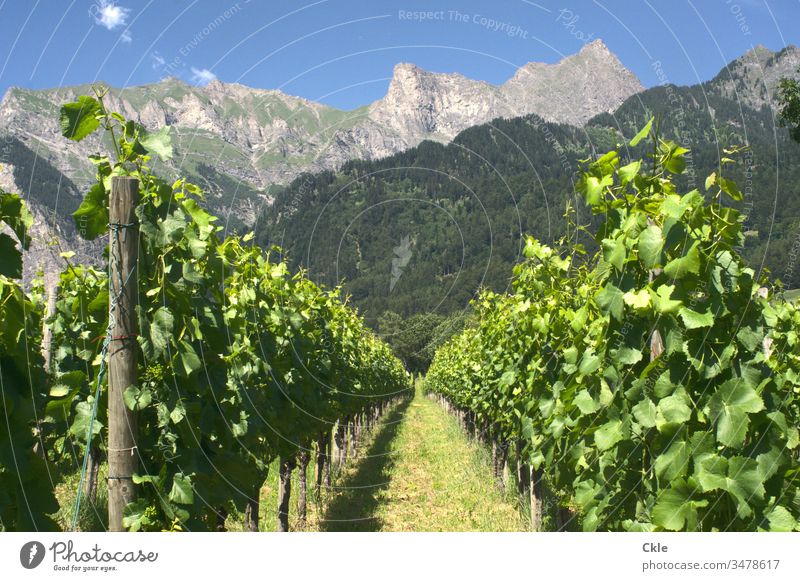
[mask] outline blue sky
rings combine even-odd
[[[0,95],[10,86],[45,88],[103,80],[117,86],[146,84],[171,75],[200,85],[213,78],[263,88],[273,88],[348,109],[379,99],[384,94],[395,63],[412,62],[428,70],[457,73],[499,84],[512,76],[516,68],[529,61],[554,62],[579,50],[585,42],[601,38],[647,87],[661,82],[652,63],[659,61],[666,79],[680,85],[711,79],[725,64],[760,43],[775,51],[789,44],[800,44],[800,0],[602,0],[537,0],[452,1],[274,0],[118,0],[0,0]]]

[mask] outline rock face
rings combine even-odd
[[[570,56],[555,65],[546,65],[539,63],[530,63],[522,67],[502,88],[510,107],[517,106],[525,111],[514,110],[515,115],[536,113],[547,120],[575,125],[584,125],[591,117],[603,112],[613,112],[627,98],[643,90],[638,78],[624,66],[602,41],[598,40],[586,45],[578,54]]]
[[[76,234],[72,219],[54,211],[50,204],[26,196],[27,205],[33,216],[33,226],[28,229],[29,247],[24,251],[23,272],[23,280],[28,284],[33,278],[41,276],[49,293],[58,283],[58,274],[67,266],[65,261],[60,254],[68,250],[76,253],[72,261],[77,264],[89,264],[98,263],[102,254],[103,240],[90,242],[80,239]],[[5,163],[0,169],[0,189],[11,192],[23,191],[20,181],[15,175],[15,166]],[[8,230],[7,226],[1,225],[4,229]],[[10,235],[16,239],[16,235]]]
[[[800,65],[800,49],[792,44],[777,52],[773,52],[762,45],[758,45],[728,65],[709,84],[722,95],[757,109],[766,106],[776,108],[776,91],[781,78],[795,76]]]
[[[374,103],[352,111],[339,110],[274,90],[264,90],[214,81],[204,87],[191,86],[171,77],[153,85],[110,90],[108,106],[152,130],[171,125],[177,150],[174,162],[162,170],[204,182],[203,165],[254,191],[256,196],[268,200],[268,187],[287,183],[302,172],[335,169],[350,159],[385,157],[416,145],[425,139],[450,140],[463,129],[498,118],[536,113],[546,119],[580,125],[597,113],[613,110],[628,97],[642,90],[640,83],[599,40],[555,64],[528,63],[507,82],[498,87],[457,74],[432,73],[406,63],[396,65],[386,96]],[[59,134],[58,111],[61,104],[81,94],[92,94],[88,85],[39,91],[12,88],[0,104],[0,134],[13,134],[82,188],[92,180],[93,171],[85,156],[102,148],[102,143],[96,136],[78,144],[67,142]],[[253,196],[243,195],[232,205],[220,198],[218,209],[239,215],[245,223],[252,221]]]
[[[207,204],[231,226],[242,229],[252,223],[261,205],[270,201],[270,187],[287,183],[302,173],[336,169],[349,160],[381,158],[408,149],[426,139],[449,141],[465,129],[502,117],[508,118],[535,113],[547,120],[581,126],[598,113],[615,111],[625,100],[643,90],[637,78],[598,39],[555,64],[527,63],[502,85],[493,85],[456,74],[432,73],[406,62],[397,65],[385,96],[373,103],[348,112],[282,93],[215,81],[204,87],[192,86],[171,77],[152,85],[110,90],[108,106],[154,130],[170,125],[176,150],[173,161],[156,168],[167,179],[181,175],[207,189]],[[9,89],[0,104],[0,167],[0,182],[9,190],[20,190],[43,225],[34,252],[40,255],[33,263],[41,265],[55,255],[50,240],[64,239],[64,248],[96,256],[98,248],[84,246],[75,237],[70,215],[95,175],[86,155],[106,148],[98,135],[77,144],[60,137],[59,110],[61,104],[93,91],[88,85],[46,90]],[[706,86],[752,106],[774,105],[775,86],[781,77],[793,74],[800,62],[800,51],[792,45],[777,53],[760,46],[734,61]],[[43,166],[49,171],[47,180],[40,180]],[[37,180],[41,186],[28,191]],[[7,148],[12,141],[21,145]]]
[[[411,144],[426,137],[448,140],[467,127],[495,118],[508,115],[510,111],[501,98],[497,88],[485,82],[471,80],[458,74],[439,74],[425,71],[412,64],[402,63],[396,65],[386,96],[372,105],[369,110],[369,118],[379,125],[395,133],[405,142]]]
[[[459,132],[471,126],[487,122],[499,117],[509,118],[535,113],[547,120],[581,126],[597,113],[614,111],[626,98],[644,90],[635,75],[626,69],[601,41],[597,40],[585,46],[578,54],[570,56],[555,64],[529,63],[520,68],[510,80],[499,86],[469,79],[458,74],[438,74],[425,71],[411,64],[397,64],[386,96],[370,107],[369,118],[383,127],[392,130],[408,145],[415,145],[424,139],[450,140]]]

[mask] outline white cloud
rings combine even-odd
[[[130,9],[117,5],[113,1],[107,0],[101,0],[99,4],[95,6],[93,13],[95,21],[99,25],[103,26],[109,30],[113,30],[126,25]],[[131,34],[126,31],[123,34],[123,40],[125,40],[126,32],[129,39]]]
[[[152,61],[152,68],[155,70],[162,68],[166,63],[166,59],[157,52],[154,52],[150,54]]]
[[[191,67],[192,76],[191,77],[191,81],[196,84],[205,85],[217,79],[216,75],[207,69],[199,69],[195,67]]]
[[[122,33],[120,38],[123,43],[131,43],[132,41],[132,36],[129,29],[125,29]]]

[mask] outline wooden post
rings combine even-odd
[[[118,176],[113,178],[109,206],[110,240],[110,312],[115,324],[110,328],[111,338],[108,355],[108,510],[110,531],[124,531],[122,521],[124,507],[136,498],[132,477],[137,467],[136,436],[137,432],[134,414],[124,403],[123,394],[128,387],[137,384],[137,323],[135,310],[138,300],[137,292],[138,278],[135,268],[138,251],[138,225],[131,226],[135,221],[134,209],[138,199],[138,179]],[[114,296],[118,298],[114,306]]]
[[[571,510],[567,507],[557,507],[556,522],[559,532],[567,531],[570,525],[573,520],[573,514]]]
[[[298,492],[297,507],[298,519],[301,526],[305,528],[307,517],[307,470],[310,459],[310,448],[303,447],[298,454]]]
[[[256,486],[254,490],[248,498],[245,508],[245,527],[248,532],[259,532],[259,526],[260,494],[260,486]]]
[[[358,445],[358,413],[352,417],[350,424],[350,458],[355,459],[357,455]]]
[[[336,429],[333,436],[334,462],[335,474],[338,475],[346,458],[345,456],[346,452],[345,450],[346,442],[345,419],[340,419],[337,423]]]
[[[542,524],[542,492],[543,484],[541,480],[540,472],[531,466],[530,469],[530,500],[531,524],[533,532],[540,532]]]
[[[226,532],[226,522],[228,515],[228,511],[224,506],[220,506],[215,509],[215,515],[216,519],[215,530],[218,532]]]
[[[321,491],[323,479],[323,473],[325,468],[328,446],[328,442],[330,438],[330,432],[323,432],[318,435],[317,442],[316,472],[315,477],[316,485],[315,487],[317,500],[321,499]]]
[[[517,484],[518,495],[522,499],[529,495],[530,479],[530,471],[529,467],[526,463],[523,454],[523,445],[522,440],[518,439],[516,441],[515,451]]]
[[[289,506],[291,490],[291,474],[296,465],[294,456],[280,459],[279,485],[278,498],[278,532],[289,532]]]
[[[326,435],[325,445],[324,468],[324,480],[326,492],[330,492],[331,486],[331,469],[332,447],[332,439],[331,434],[329,431]]]
[[[345,420],[344,426],[343,449],[343,460],[342,464],[347,464],[352,457],[353,453],[353,440],[352,436],[353,432],[352,427],[352,419],[349,415]]]
[[[42,341],[41,349],[44,360],[44,367],[48,372],[52,372],[52,330],[50,325],[44,322],[48,319],[43,316]],[[46,280],[47,287],[46,291],[47,301],[47,317],[53,316],[56,309],[56,303],[59,293],[58,276],[55,280]],[[45,277],[48,279],[52,277]]]

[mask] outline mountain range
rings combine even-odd
[[[581,125],[600,112],[611,112],[629,96],[643,90],[639,82],[599,40],[555,64],[527,63],[502,85],[496,86],[457,74],[433,73],[407,63],[396,64],[386,96],[374,103],[348,112],[273,90],[265,90],[214,81],[203,87],[192,86],[171,77],[152,85],[110,90],[107,106],[153,130],[171,126],[178,154],[168,169],[204,178],[204,165],[265,195],[273,185],[287,184],[300,173],[336,169],[349,159],[376,159],[408,149],[427,139],[450,142],[463,129],[500,117],[509,118],[535,113],[548,120]],[[92,94],[90,85],[46,90],[10,89],[0,104],[0,132],[16,137],[81,187],[93,178],[92,166],[84,157],[103,146],[96,137],[77,146],[60,137],[58,119],[59,106],[81,94]],[[258,204],[248,192],[235,201],[235,214],[253,218]]]
[[[279,213],[286,213],[286,199],[299,200],[296,192],[308,175],[326,176],[345,171],[354,159],[386,165],[396,156],[438,142],[442,148],[476,127],[496,119],[535,119],[540,131],[552,124],[576,135],[574,142],[565,146],[573,154],[586,151],[586,136],[575,128],[597,127],[596,120],[608,115],[614,121],[620,109],[632,110],[647,92],[635,77],[600,40],[585,45],[581,51],[554,64],[527,63],[501,86],[470,79],[456,73],[433,73],[407,63],[396,64],[386,95],[375,102],[348,112],[276,91],[214,81],[202,88],[170,77],[152,85],[109,89],[108,106],[154,130],[169,125],[175,147],[174,158],[156,169],[167,178],[182,175],[207,190],[207,203],[231,230],[251,229],[258,216],[262,240],[275,239],[266,229]],[[65,248],[77,251],[77,260],[98,260],[101,245],[78,241],[70,217],[94,176],[87,155],[106,148],[98,135],[77,144],[60,137],[58,107],[81,94],[92,94],[90,85],[44,90],[11,88],[0,103],[0,187],[23,193],[37,218],[33,248],[26,263],[27,279],[36,268],[55,273],[62,267],[56,255]],[[794,71],[800,59],[794,46],[775,54],[759,46],[730,65],[714,80],[701,86],[709,94],[692,97],[702,100],[709,95],[756,111],[769,104],[778,78]],[[313,203],[291,208],[300,218],[314,212]],[[289,229],[289,235],[300,241],[308,233]]]
[[[744,216],[745,242],[740,251],[758,272],[765,268],[791,288],[800,287],[800,270],[794,263],[798,245],[797,222],[800,211],[800,148],[777,122],[773,100],[778,79],[794,73],[800,63],[800,51],[793,46],[776,53],[759,46],[726,66],[715,78],[700,84],[682,87],[666,84],[633,94],[611,113],[597,114],[580,127],[548,120],[536,114],[508,119],[499,119],[461,131],[450,144],[428,142],[384,159],[350,161],[338,170],[300,177],[265,207],[255,228],[258,244],[282,246],[294,268],[306,268],[312,278],[329,286],[342,285],[374,326],[388,310],[407,318],[417,313],[434,312],[446,315],[465,308],[480,288],[506,290],[525,233],[553,245],[568,232],[564,214],[569,202],[578,224],[587,225],[593,218],[572,184],[582,160],[596,156],[631,138],[655,115],[660,136],[690,149],[685,174],[675,181],[685,191],[696,188],[704,192],[705,177],[719,168],[726,146],[749,145],[735,166],[725,166],[725,174],[739,183],[745,199],[738,204]],[[573,231],[570,239],[591,247],[594,240]],[[622,154],[644,158],[649,152],[642,145]],[[403,250],[403,269],[395,268],[398,246]]]

